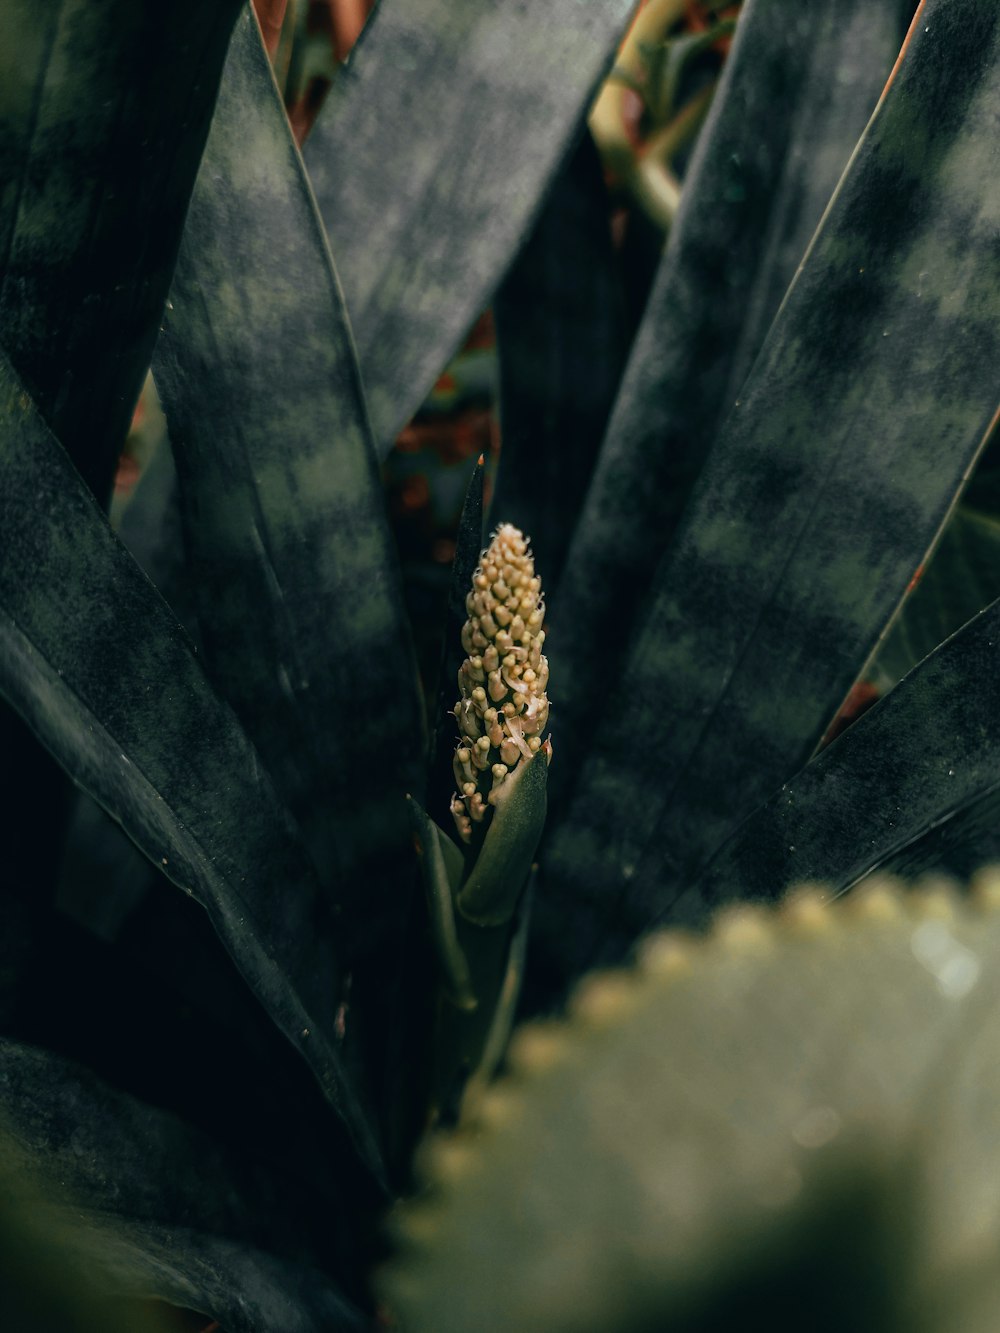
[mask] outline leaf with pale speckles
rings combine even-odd
[[[563,772],[552,776],[558,793],[582,752],[587,729],[577,725],[609,678],[621,670],[630,636],[637,627],[661,557],[670,545],[686,500],[732,402],[737,396],[847,161],[876,103],[905,31],[891,5],[858,0],[825,0],[790,15],[786,0],[746,0],[712,109],[684,180],[681,209],[659,266],[570,550],[562,603],[574,609],[563,621],[552,603],[551,659],[573,663],[564,683]]]
[[[103,505],[109,497],[112,478],[151,355],[239,1],[172,0],[171,4],[137,4],[129,0],[5,0],[0,45],[0,341],[45,419]],[[38,891],[54,882],[62,833],[69,815],[69,792],[65,782],[6,707],[0,704],[0,835],[5,851],[5,886]],[[38,810],[45,809],[47,838],[37,838]]]

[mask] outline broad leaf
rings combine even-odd
[[[517,4],[455,6],[450,0],[399,0],[378,7],[330,95],[305,148],[305,157],[344,286],[378,447],[387,453],[398,430],[414,412],[513,259],[558,165],[571,145],[594,88],[610,61],[634,0],[530,0]]]
[[[224,1321],[227,1328],[255,1333],[361,1328],[360,1318],[316,1267],[317,1255],[297,1224],[294,1203],[280,1183],[227,1150],[220,1149],[175,1118],[117,1093],[86,1071],[41,1050],[4,1040],[0,1044],[0,1116],[4,1131],[2,1147],[5,1168],[25,1173],[42,1195],[36,1214],[62,1230],[70,1255],[85,1263],[95,1285],[115,1295],[166,1299]]]
[[[703,875],[670,907],[670,914],[686,920],[699,917],[715,902],[736,897],[756,898],[778,896],[796,880],[822,881],[833,893],[845,890],[879,865],[904,870],[938,869],[963,852],[963,844],[985,846],[995,856],[1000,789],[1000,602],[995,602],[912,671],[904,680],[743,822],[708,865]],[[984,851],[967,869],[987,858]]]
[[[590,729],[579,724],[611,677],[620,673],[630,639],[641,624],[660,559],[675,533],[684,504],[765,335],[890,71],[902,34],[890,6],[859,0],[825,0],[792,22],[785,0],[746,0],[706,125],[685,176],[681,208],[654,282],[571,548],[559,606],[554,603],[549,648],[553,663],[565,662],[561,772],[553,772],[555,790],[562,790],[589,743]]]
[[[143,908],[112,946],[62,915],[6,896],[0,897],[0,1033],[83,1065],[114,1087],[174,1113],[232,1149],[263,1163],[295,1183],[295,1211],[302,1224],[349,1267],[357,1267],[361,1219],[374,1216],[384,1199],[360,1166],[346,1135],[338,1133],[329,1106],[306,1063],[268,1017],[218,941],[206,912],[161,877]],[[331,1206],[350,1193],[351,1213]],[[142,921],[150,904],[159,905],[160,912]]]
[[[409,833],[403,795],[420,789],[423,755],[423,714],[391,537],[341,295],[309,188],[250,12],[237,25],[201,173],[198,178],[154,366],[177,464],[205,653],[213,679],[238,714],[302,829],[339,918],[340,954],[346,968],[355,967],[362,954],[395,949],[408,900]]]
[[[193,0],[151,5],[115,0],[8,0],[0,16],[0,341],[46,420],[102,503],[108,498],[114,469],[149,362],[238,4],[237,0],[205,5]],[[50,761],[5,706],[0,705],[0,748],[6,757],[0,784],[6,888],[48,893],[54,882],[70,807],[70,789]],[[36,837],[38,809],[45,809],[47,838]]]
[[[498,291],[494,303],[500,361],[502,454],[490,512],[497,522],[512,522],[530,537],[537,568],[553,605],[574,524],[577,520],[624,365],[627,341],[624,299],[611,242],[608,196],[599,159],[589,133],[585,133],[558,175],[527,242]]]
[[[575,892],[597,907],[593,933],[613,953],[663,911],[745,813],[809,759],[940,531],[990,427],[1000,388],[1000,340],[995,317],[1000,271],[995,235],[1000,212],[1000,184],[993,169],[995,105],[1000,94],[1000,10],[924,0],[892,81],[840,185],[757,363],[706,464],[681,529],[658,575],[649,615],[615,687],[624,703],[602,722],[551,857],[562,893]]]
[[[0,689],[79,786],[96,798],[172,881],[201,902],[243,974],[278,1026],[308,1060],[326,1095],[346,1119],[362,1154],[376,1170],[378,1158],[365,1120],[345,1082],[333,1034],[338,979],[329,917],[296,831],[230,710],[215,696],[176,621],[112,533],[68,458],[43,424],[8,363],[0,361],[0,492],[6,555],[0,567]]]
[[[102,502],[107,498],[112,474],[149,363],[195,177],[207,133],[238,0],[205,5],[196,0],[150,5],[118,2],[94,4],[86,0],[8,0],[0,24],[0,256],[0,340],[48,424]]]

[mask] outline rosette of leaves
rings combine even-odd
[[[3,694],[2,1105],[22,1167],[69,1184],[83,1262],[109,1292],[176,1303],[234,1330],[351,1327],[367,1318],[377,1215],[407,1181],[414,1136],[498,1058],[520,974],[527,1008],[552,1005],[594,961],[619,959],[658,921],[700,922],[721,899],[776,896],[807,872],[845,890],[878,865],[971,864],[991,850],[1000,736],[995,604],[902,674],[946,627],[927,622],[883,675],[897,684],[830,747],[817,751],[952,514],[993,422],[998,397],[995,110],[1000,94],[1000,13],[974,0],[824,0],[789,22],[785,0],[748,0],[683,181],[683,198],[650,289],[627,289],[611,239],[605,182],[582,123],[629,18],[629,0],[550,0],[457,8],[446,0],[388,0],[378,7],[299,156],[249,12],[49,0],[4,7],[0,219],[0,687]],[[500,788],[547,788],[543,841],[496,839],[503,803],[464,853],[450,834],[455,685],[467,594],[484,541],[474,482],[453,581],[442,709],[421,698],[378,466],[491,294],[496,294],[504,452],[493,503],[497,518],[529,533],[548,587],[545,652],[558,687],[559,764],[521,757]],[[113,532],[101,510],[149,357],[170,433]],[[990,593],[960,573],[968,613]]]

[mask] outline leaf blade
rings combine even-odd
[[[359,1327],[358,1318],[332,1284],[317,1271],[318,1260],[295,1222],[292,1202],[282,1198],[282,1185],[169,1115],[116,1092],[88,1072],[39,1049],[3,1039],[0,1090],[4,1167],[25,1173],[42,1196],[41,1212],[49,1224],[65,1222],[68,1247],[114,1294],[163,1299],[202,1310],[234,1328],[279,1330]]]
[[[116,818],[153,863],[205,906],[228,950],[275,1022],[309,1062],[328,1098],[344,1117],[362,1156],[377,1174],[378,1156],[365,1119],[345,1078],[332,1034],[336,965],[315,879],[296,832],[233,715],[213,694],[176,622],[107,526],[89,493],[4,360],[0,362],[0,470],[4,530],[10,545],[0,571],[0,603],[3,607],[0,688],[74,780]],[[274,885],[291,886],[278,903]]]
[[[629,703],[615,730],[605,724],[566,829],[587,830],[575,846],[564,832],[560,850],[607,900],[591,940],[608,930],[615,950],[664,910],[746,811],[807,760],[880,637],[915,569],[941,530],[972,463],[992,428],[996,400],[991,370],[998,354],[992,309],[1000,278],[991,237],[1000,196],[988,171],[1000,30],[996,15],[924,1],[904,56],[840,187],[702,478],[679,536],[660,573],[653,604],[622,681]],[[950,97],[950,76],[962,69],[962,96]]]
[[[566,151],[632,7],[630,0],[594,0],[585,6],[566,0],[482,9],[452,6],[445,0],[408,0],[376,9],[341,78],[335,84],[305,148],[305,158],[344,284],[380,455],[387,453],[398,430],[412,415],[512,259],[554,167]]]
[[[186,534],[199,590],[202,635],[213,676],[243,721],[304,833],[343,920],[345,963],[354,953],[353,935],[374,930],[358,881],[379,864],[390,878],[409,841],[404,794],[421,783],[423,716],[396,563],[343,301],[313,202],[253,19],[248,11],[237,26],[171,292],[171,302],[154,363],[180,477]],[[391,918],[394,907],[380,899],[379,912]]]

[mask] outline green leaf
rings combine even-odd
[[[978,513],[963,503],[949,521],[938,546],[880,646],[866,675],[884,689],[891,687],[942,642],[1000,595],[1000,520],[991,515]]]
[[[502,454],[491,509],[498,522],[510,522],[530,536],[537,569],[553,606],[572,531],[577,521],[624,365],[627,345],[623,292],[611,241],[608,198],[599,158],[589,133],[585,133],[554,182],[532,232],[497,293],[494,304],[500,365]]]
[[[239,1],[206,5],[193,0],[157,5],[81,0],[7,0],[0,23],[0,256],[0,341],[47,422],[102,503],[107,499],[113,472],[148,367]]]
[[[333,1033],[338,981],[332,927],[296,830],[231,711],[215,696],[174,618],[112,532],[69,460],[46,428],[6,360],[0,362],[0,518],[7,552],[0,568],[0,689],[79,786],[92,795],[175,884],[200,901],[245,978],[279,1027],[308,1061],[326,1096],[344,1118],[364,1159],[377,1173],[378,1159],[368,1124],[345,1080]]]
[[[306,147],[305,157],[344,286],[379,451],[387,454],[399,429],[413,414],[514,257],[558,165],[569,149],[594,89],[611,62],[616,43],[633,6],[631,0],[530,0],[512,6],[456,6],[448,0],[408,0],[378,6],[342,77],[336,81]]]
[[[238,3],[234,0],[209,5],[183,0],[167,5],[134,4],[128,0],[7,0],[0,16],[0,341],[43,415],[100,501],[105,502],[155,339]],[[70,790],[56,768],[4,705],[0,705],[0,751],[6,756],[0,781],[0,836],[5,850],[5,885],[26,892],[48,892],[56,879],[59,853],[70,808]],[[47,839],[36,837],[39,809],[46,810]]]
[[[552,602],[548,647],[553,665],[562,662],[560,770],[553,774],[553,800],[587,759],[593,730],[586,722],[595,698],[622,669],[629,641],[641,624],[660,560],[675,535],[680,515],[722,422],[738,393],[891,68],[902,35],[890,6],[859,0],[825,0],[810,7],[809,17],[790,21],[786,0],[746,0],[711,109],[685,176],[681,207],[647,302],[567,561],[559,603]]]
[[[311,193],[272,79],[255,21],[248,10],[237,26],[153,366],[175,452],[205,653],[212,679],[236,710],[305,837],[338,922],[338,954],[351,978],[351,1059],[382,1061],[395,986],[385,984],[405,946],[416,885],[404,793],[422,789],[424,746],[423,710],[394,551],[343,302]]]
[[[96,1289],[121,1297],[159,1298],[206,1313],[237,1333],[281,1333],[362,1328],[362,1320],[317,1268],[319,1261],[280,1182],[228,1150],[218,1148],[173,1117],[114,1091],[88,1072],[43,1051],[3,1039],[0,1108],[4,1133],[0,1146],[5,1171],[26,1175],[40,1197],[33,1211],[36,1224],[60,1235],[70,1260],[85,1270]]]
[[[511,921],[520,898],[545,824],[548,757],[542,750],[529,759],[522,760],[506,779],[500,789],[482,847],[458,893],[457,908],[466,920],[478,926],[499,926]]]
[[[455,918],[455,899],[464,866],[463,858],[454,843],[429,818],[416,801],[410,798],[408,803],[417,843],[437,961],[445,977],[446,989],[452,1002],[462,1009],[474,1007],[476,1002],[471,986],[468,964],[458,942]]]
[[[647,617],[616,687],[626,703],[601,723],[559,840],[551,854],[566,894],[571,886],[596,908],[592,935],[614,952],[665,910],[741,818],[810,757],[938,535],[992,423],[1000,345],[995,315],[1000,269],[995,237],[1000,210],[1000,183],[993,168],[994,108],[1000,93],[1000,11],[927,0],[889,87],[843,179],[744,389],[716,442],[680,531],[660,571]]]
[[[411,1333],[657,1330],[698,1333],[738,1329],[939,1333],[943,1329],[982,1333],[998,1325],[996,1253],[998,1226],[996,1107],[1000,1004],[1000,921],[993,903],[970,905],[936,892],[908,896],[886,890],[826,909],[807,899],[779,914],[734,914],[705,942],[667,935],[650,938],[635,972],[592,976],[582,987],[567,1022],[526,1027],[512,1041],[509,1077],[486,1095],[465,1129],[427,1145],[424,1191],[396,1215],[397,1255],[381,1273],[380,1296]]]
[[[995,831],[1000,798],[1000,602],[995,602],[931,655],[747,819],[709,863],[700,879],[671,907],[671,917],[698,919],[718,900],[779,895],[796,880],[820,881],[839,893],[880,865],[909,872],[939,868],[953,853]]]

